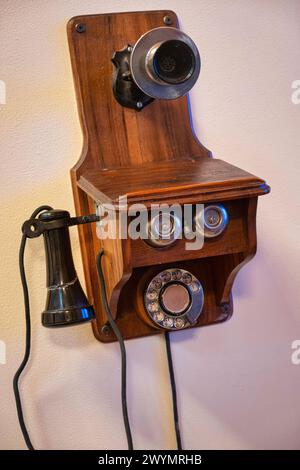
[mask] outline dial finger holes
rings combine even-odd
[[[191,273],[183,269],[178,268],[166,269],[157,274],[150,282],[144,293],[144,302],[145,308],[151,320],[158,326],[165,329],[182,329],[192,325],[196,322],[202,311],[204,302],[204,295],[202,286],[199,280]]]

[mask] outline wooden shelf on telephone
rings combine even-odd
[[[264,180],[253,175],[239,168],[219,159],[207,158],[187,159],[144,163],[143,165],[110,169],[94,169],[85,171],[77,182],[78,186],[98,203],[110,203],[119,208],[119,196],[127,196],[127,203],[143,203],[147,206],[151,203],[162,201],[175,200],[180,203],[198,200],[202,202],[213,200],[222,200],[235,199],[266,194],[270,190]]]

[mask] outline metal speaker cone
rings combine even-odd
[[[200,73],[201,63],[199,52],[196,45],[188,35],[176,28],[168,27],[160,27],[151,30],[141,36],[134,46],[130,58],[130,67],[131,75],[136,85],[147,95],[155,99],[175,99],[186,94],[194,85]]]
[[[89,303],[78,279],[74,265],[72,254],[68,227],[64,227],[58,229],[48,230],[43,233],[46,256],[47,274],[47,297],[45,309],[42,313],[42,324],[46,327],[58,327],[69,326],[89,321],[95,317],[93,308]],[[50,210],[42,213],[39,218],[44,221],[49,221],[65,218],[70,218],[69,212],[64,210]]]

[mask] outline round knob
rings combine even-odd
[[[182,230],[182,224],[180,218],[176,215],[171,214],[166,212],[166,213],[163,212],[156,215],[152,218],[148,224],[148,239],[145,240],[153,246],[158,247],[168,246],[174,243],[181,236]]]
[[[196,224],[198,232],[203,234],[204,231],[204,237],[210,238],[218,236],[224,231],[228,224],[229,220],[228,212],[222,204],[212,204],[205,207],[196,217]]]

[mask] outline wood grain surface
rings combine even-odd
[[[179,240],[174,246],[163,249],[156,249],[146,244],[144,240],[98,239],[94,224],[78,227],[88,296],[96,311],[96,319],[93,323],[93,330],[97,339],[105,342],[116,341],[115,337],[107,325],[107,316],[103,308],[95,261],[100,248],[104,248],[103,268],[110,307],[123,336],[127,339],[161,333],[146,320],[143,302],[143,290],[153,275],[166,267],[177,266],[191,271],[203,283],[205,294],[204,310],[196,326],[203,326],[223,321],[231,316],[233,309],[231,294],[232,285],[240,268],[255,255],[256,247],[256,214],[257,196],[268,193],[270,189],[264,180],[219,159],[212,159],[210,153],[194,134],[187,95],[173,101],[156,100],[140,112],[121,106],[114,98],[112,87],[113,65],[111,61],[114,52],[128,45],[134,45],[141,35],[153,28],[164,26],[164,16],[170,16],[173,27],[178,27],[178,21],[175,13],[170,10],[78,16],[70,20],[67,27],[69,46],[79,114],[83,135],[83,146],[80,158],[71,171],[72,184],[76,213],[80,215],[95,212],[95,204],[112,203],[119,211],[118,197],[126,195],[129,203],[144,203],[148,209],[152,203],[200,203],[224,201],[229,214],[229,224],[224,233],[215,239],[206,240],[202,249],[194,252],[186,249],[184,240]],[[117,226],[120,219],[117,211]]]

